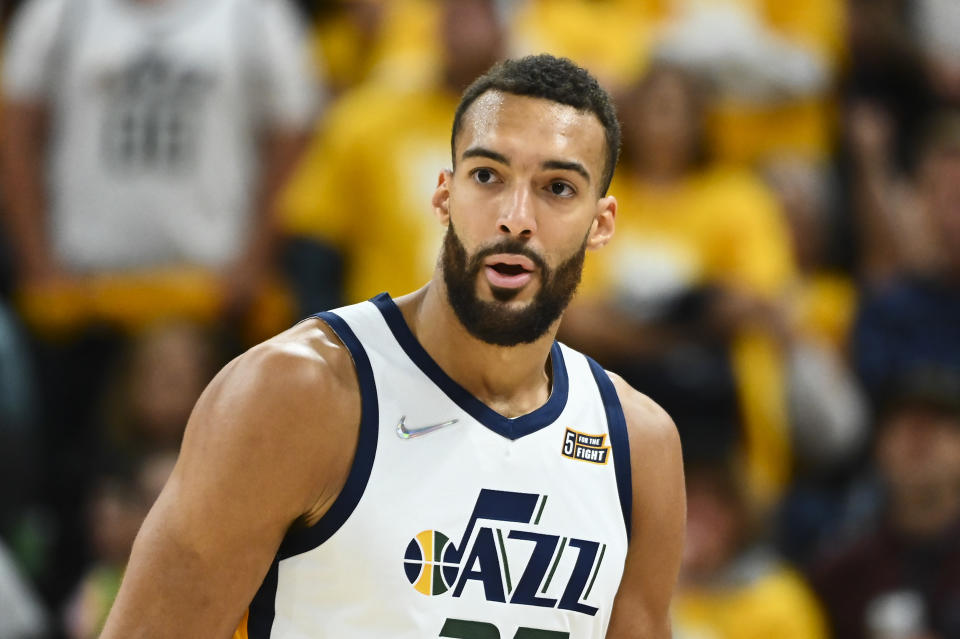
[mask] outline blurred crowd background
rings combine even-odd
[[[4,0],[0,136],[0,638],[95,638],[117,589],[134,534],[172,467],[190,409],[209,379],[227,360],[306,315],[388,291],[396,296],[422,286],[432,271],[442,231],[428,205],[440,169],[450,166],[449,129],[461,89],[499,58],[545,51],[571,58],[592,71],[616,98],[626,139],[611,192],[620,200],[615,241],[589,257],[580,294],[564,320],[560,338],[592,355],[668,408],[684,444],[689,501],[687,543],[673,615],[678,639],[960,639],[960,28],[957,0],[55,0]]]

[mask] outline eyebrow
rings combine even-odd
[[[550,170],[564,170],[573,171],[579,174],[586,180],[588,184],[591,182],[590,174],[582,164],[574,161],[554,160],[547,160],[541,164],[543,169]],[[465,151],[462,156],[463,160],[473,157],[481,157],[493,160],[506,166],[510,166],[510,162],[507,157],[500,153],[483,147],[473,147]]]
[[[579,174],[590,184],[591,180],[590,175],[583,165],[578,162],[571,161],[551,160],[543,162],[542,167],[545,169],[564,170],[573,171]]]
[[[473,157],[484,157],[505,165],[509,167],[510,163],[509,160],[503,155],[495,151],[482,147],[473,147],[468,149],[463,153],[462,158],[463,160]]]

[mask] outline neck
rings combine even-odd
[[[543,405],[549,399],[551,383],[547,362],[559,321],[544,335],[533,343],[507,347],[488,344],[472,336],[462,325],[448,302],[442,280],[436,278],[426,287],[396,301],[408,325],[425,350],[450,377],[493,410],[507,417],[516,417],[529,413]]]

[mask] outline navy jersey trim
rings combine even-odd
[[[537,431],[553,423],[561,414],[566,404],[569,390],[567,371],[559,344],[554,342],[551,349],[551,360],[553,372],[553,382],[550,397],[546,403],[531,413],[515,418],[508,418],[494,411],[447,375],[419,343],[407,325],[399,309],[387,293],[383,293],[370,300],[381,312],[395,338],[410,359],[457,405],[486,427],[504,437],[514,440]]]
[[[588,357],[589,366],[598,386],[606,415],[610,442],[614,461],[615,474],[628,542],[631,536],[632,500],[632,477],[629,439],[623,409],[613,383],[604,369],[595,361]]]
[[[281,560],[316,548],[332,536],[347,520],[358,504],[365,490],[372,470],[377,446],[379,415],[377,392],[371,364],[364,348],[345,320],[331,312],[323,312],[314,316],[326,322],[337,335],[349,351],[353,360],[360,388],[362,412],[357,446],[351,468],[342,490],[328,511],[311,527],[290,532],[281,544],[278,555]]]
[[[278,570],[279,558],[275,558],[262,584],[251,602],[248,610],[247,627],[247,635],[249,639],[269,639],[275,615],[275,600],[278,581]]]

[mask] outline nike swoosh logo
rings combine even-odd
[[[425,435],[456,423],[460,420],[455,418],[447,421],[418,428],[408,428],[405,424],[405,416],[402,416],[397,426],[396,431],[397,436],[402,439],[408,439]]]

